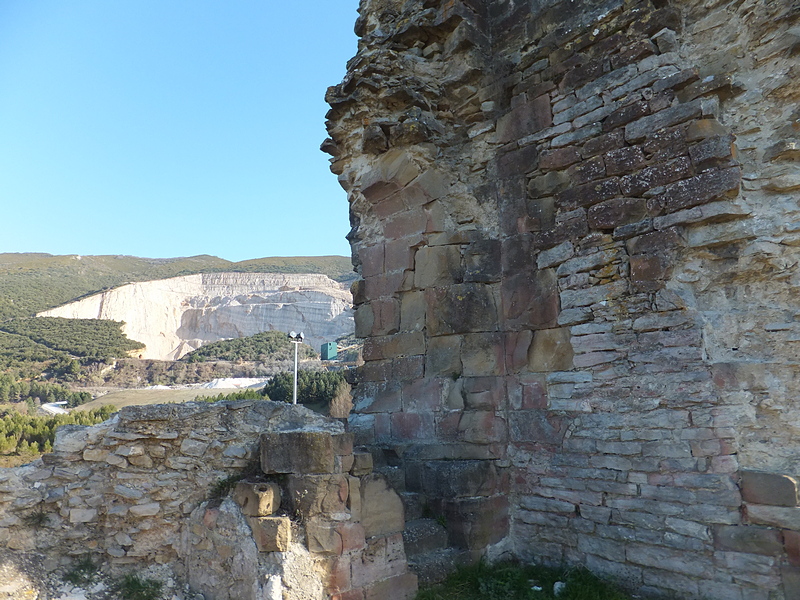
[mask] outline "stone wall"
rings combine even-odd
[[[797,338],[798,190],[800,5],[791,2],[506,0],[363,0],[356,29],[361,42],[343,83],[329,90],[328,139],[323,146],[350,200],[352,257],[361,278],[354,286],[357,335],[366,338],[350,425],[358,440],[384,458],[412,513],[423,506],[447,518],[450,543],[490,556],[511,555],[537,562],[583,564],[645,593],[679,592],[687,598],[772,599],[800,597],[798,474]]]
[[[353,450],[353,441],[340,422],[328,420],[302,407],[270,402],[241,401],[123,408],[112,420],[94,427],[68,426],[58,429],[53,453],[25,467],[0,470],[0,546],[12,551],[40,553],[49,569],[67,571],[87,554],[111,574],[140,570],[161,564],[207,600],[364,600],[413,597],[417,578],[408,572],[402,537],[404,522],[402,501],[381,476],[373,473],[371,454]]]

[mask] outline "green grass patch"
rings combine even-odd
[[[624,593],[609,583],[601,580],[584,569],[557,570],[539,566],[525,566],[512,563],[501,563],[493,565],[479,563],[475,565],[460,568],[441,584],[421,589],[415,600],[542,600],[559,598],[557,600],[631,600],[631,596]],[[566,585],[557,597],[554,593],[554,587],[557,582],[562,582]]]
[[[122,578],[117,584],[117,590],[122,600],[157,600],[162,598],[162,583],[153,579],[143,579],[134,573],[129,573]]]
[[[77,560],[73,566],[63,577],[64,581],[77,585],[84,585],[91,583],[98,571],[98,566],[95,564],[90,555],[87,554]]]

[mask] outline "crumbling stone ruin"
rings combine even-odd
[[[329,91],[327,152],[350,201],[353,259],[361,278],[354,286],[356,330],[366,341],[349,424],[358,444],[367,444],[403,495],[412,524],[425,515],[447,520],[447,542],[475,558],[507,556],[553,564],[582,564],[646,594],[733,600],[800,599],[800,416],[797,373],[800,158],[800,3],[788,0],[362,0],[356,31],[361,41],[343,82]]]
[[[0,470],[0,548],[42,555],[45,570],[65,572],[85,555],[111,573],[135,572],[150,565],[165,565],[176,578],[208,600],[376,600],[413,598],[418,578],[408,570],[403,541],[404,517],[402,502],[383,477],[373,472],[371,454],[353,449],[353,441],[340,422],[326,419],[302,407],[266,400],[127,407],[111,420],[93,427],[67,426],[58,429],[54,452],[25,467]],[[20,578],[0,591],[12,598],[45,598]],[[30,516],[43,515],[34,525]]]

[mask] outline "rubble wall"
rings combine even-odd
[[[800,191],[798,85],[800,6],[791,2],[740,1],[362,0],[356,31],[361,42],[343,83],[329,90],[327,153],[350,202],[354,264],[361,277],[353,286],[357,333],[366,340],[350,424],[357,440],[380,451],[412,511],[421,505],[448,518],[450,543],[493,557],[506,553],[535,562],[581,564],[648,594],[679,592],[686,598],[771,599],[800,596],[797,389],[797,201]]]
[[[306,408],[263,400],[126,407],[106,423],[92,427],[66,426],[58,429],[53,453],[23,467],[0,470],[0,547],[15,552],[38,553],[49,571],[65,573],[86,556],[114,576],[163,564],[177,579],[209,600],[369,600],[377,598],[408,599],[416,592],[416,576],[408,572],[402,536],[404,517],[402,502],[383,477],[372,472],[371,454],[353,449],[353,441],[340,422],[321,417]]]

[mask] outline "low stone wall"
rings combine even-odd
[[[352,436],[345,433],[341,423],[323,418],[302,407],[270,402],[241,401],[125,408],[110,421],[94,427],[67,426],[58,430],[53,453],[30,465],[0,471],[0,544],[11,550],[44,553],[49,564],[67,570],[79,558],[87,554],[114,574],[155,564],[169,566],[177,578],[210,600],[311,599],[366,600],[374,598],[410,598],[416,590],[416,577],[408,572],[402,537],[404,522],[402,502],[382,477],[373,473],[371,455],[353,450]]]

